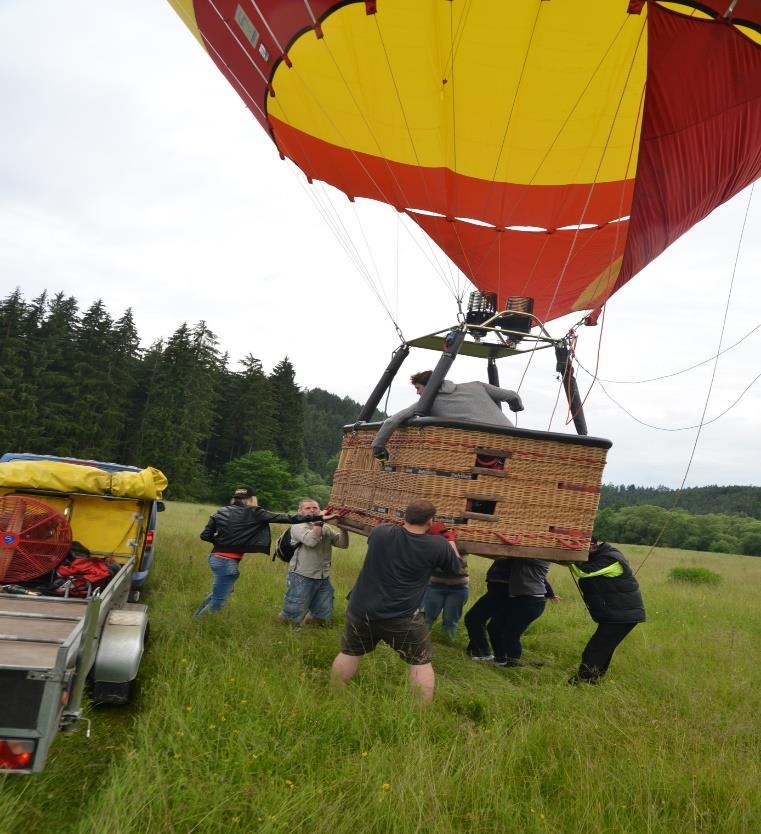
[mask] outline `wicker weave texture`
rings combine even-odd
[[[490,552],[504,544],[502,555],[511,555],[511,546],[501,537],[506,537],[525,554],[525,548],[542,548],[542,558],[547,558],[546,548],[555,549],[564,561],[577,553],[586,554],[599,498],[599,490],[606,458],[606,449],[556,440],[432,426],[398,429],[388,443],[389,461],[384,465],[373,458],[371,447],[374,431],[358,431],[345,434],[330,500],[331,506],[348,510],[347,521],[357,529],[403,518],[404,508],[414,499],[429,499],[437,506],[437,518],[450,522],[458,531],[460,538],[469,542],[471,552],[478,552],[478,543],[489,545]],[[484,468],[484,463],[501,466],[497,469]]]

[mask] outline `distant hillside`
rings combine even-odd
[[[707,486],[688,488],[682,491],[677,500],[678,507],[696,515],[710,514],[743,515],[756,519],[761,519],[761,487],[745,486]],[[632,485],[619,485],[605,484],[601,491],[600,509],[644,505],[658,506],[668,508],[674,505],[676,491],[663,486],[655,487],[640,487]]]
[[[336,460],[342,442],[342,426],[356,422],[362,405],[348,397],[341,397],[319,388],[304,391],[304,429],[305,455],[309,468],[326,478],[330,479],[335,468]],[[374,419],[383,419],[386,415],[376,410]]]

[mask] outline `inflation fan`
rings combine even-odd
[[[25,581],[39,577],[56,568],[69,552],[72,538],[70,525],[65,517],[50,506],[37,499],[22,495],[5,495],[0,498],[0,583]]]

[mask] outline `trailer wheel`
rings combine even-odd
[[[123,706],[129,704],[134,690],[134,686],[136,679],[125,682],[117,683],[102,681],[92,681],[92,700],[96,706],[107,705],[112,705]]]

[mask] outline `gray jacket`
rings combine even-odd
[[[514,559],[512,565],[509,580],[509,596],[529,596],[544,597],[546,593],[545,580],[549,571],[550,563],[544,560]]]
[[[466,422],[482,423],[502,427],[508,427],[514,425],[501,410],[500,402],[507,402],[511,410],[515,412],[523,410],[523,405],[520,397],[516,392],[477,381],[457,384],[445,379],[441,384],[432,405],[430,416],[446,418]],[[373,450],[384,448],[390,435],[405,422],[413,417],[418,406],[417,402],[386,419],[372,442]]]

